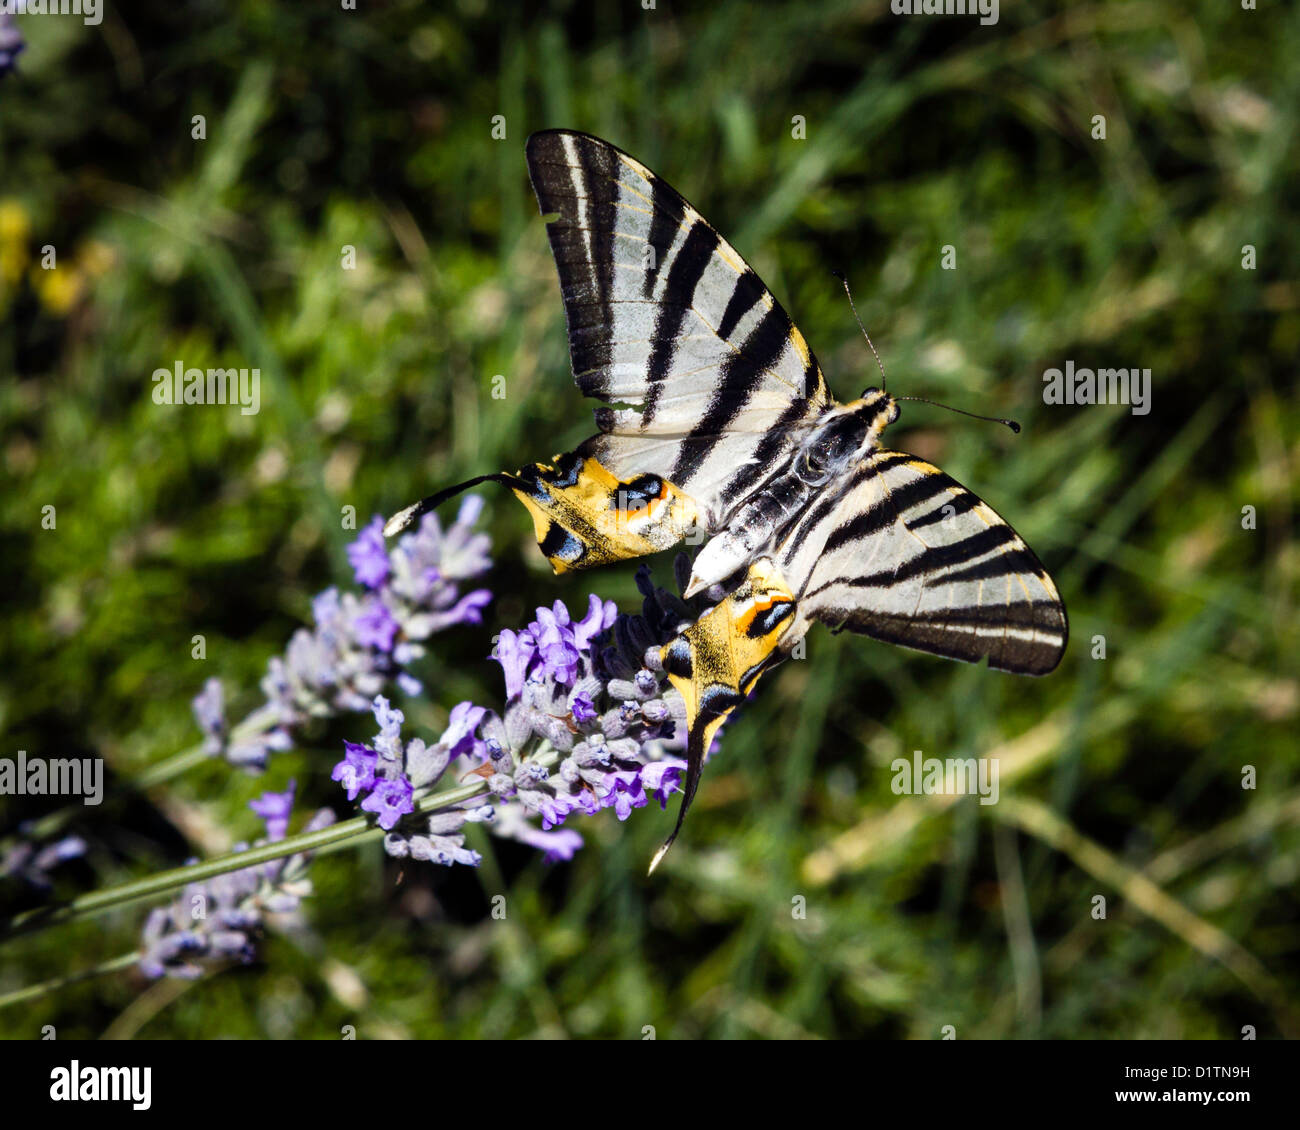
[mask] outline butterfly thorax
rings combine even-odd
[[[793,467],[794,473],[810,485],[821,486],[831,481],[867,456],[878,445],[881,432],[898,417],[898,403],[885,392],[873,388],[867,390],[861,399],[845,405],[834,405],[822,415],[800,448]]]
[[[849,472],[878,445],[880,433],[899,414],[896,402],[884,392],[870,388],[861,399],[846,405],[833,405],[819,417],[787,463],[778,469],[738,505],[722,529],[696,557],[687,596],[728,578],[771,550],[793,526],[811,503],[837,495]]]

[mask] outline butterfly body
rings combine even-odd
[[[882,430],[898,416],[898,403],[881,390],[869,389],[862,399],[845,405],[830,405],[807,431],[807,435],[785,464],[778,467],[772,476],[742,501],[694,561],[691,579],[684,595],[689,598],[707,586],[725,581],[758,557],[768,554],[787,535],[811,503],[838,494],[846,473],[876,448]]]
[[[1064,604],[1040,561],[1006,522],[974,494],[922,459],[880,447],[881,434],[898,416],[898,403],[882,390],[870,389],[850,404],[837,404],[803,335],[741,256],[668,184],[609,142],[576,131],[546,130],[527,139],[527,164],[559,273],[574,378],[581,392],[598,400],[595,434],[569,454],[442,491],[392,518],[385,529],[390,535],[459,489],[489,479],[509,486],[532,514],[539,545],[558,574],[664,550],[701,531],[711,538],[695,559],[688,594],[722,584],[720,600],[661,651],[661,662],[686,703],[688,769],[677,829],[694,794],[709,741],[729,712],[817,621],[934,654],[1039,676],[1057,667],[1068,635]]]

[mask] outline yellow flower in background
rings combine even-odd
[[[31,271],[32,286],[43,306],[56,316],[65,316],[84,295],[91,283],[106,273],[114,264],[116,257],[111,246],[97,240],[90,240],[80,246],[69,264],[48,269],[35,265]]]
[[[27,211],[20,202],[14,199],[0,199],[0,282],[11,286],[19,281],[29,260],[27,243],[30,233],[30,221]]]
[[[34,262],[30,249],[31,221],[28,211],[18,199],[4,197],[0,202],[0,308],[6,307],[12,289],[30,270],[30,282],[42,305],[55,316],[65,316],[81,298],[92,281],[105,275],[113,266],[117,258],[112,246],[92,238],[82,243],[66,264],[56,255],[56,266],[46,269],[40,260]]]
[[[30,233],[30,220],[26,210],[20,201],[12,198],[0,199],[0,243],[19,242],[25,243]]]
[[[71,310],[81,296],[85,288],[86,277],[74,262],[72,266],[49,269],[33,268],[31,275],[32,284],[42,305],[56,316],[64,316]]]
[[[77,261],[84,272],[91,279],[99,278],[108,272],[116,262],[116,256],[113,247],[101,241],[92,239],[85,242],[78,251]]]

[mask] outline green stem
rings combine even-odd
[[[25,987],[0,996],[0,1009],[13,1005],[26,1002],[78,982],[131,967],[140,960],[140,952],[130,952],[104,962],[93,968]]]
[[[314,832],[304,833],[198,863],[161,872],[107,889],[87,893],[62,904],[40,907],[21,913],[0,926],[0,941],[151,899],[191,883],[204,881],[225,873],[260,865],[301,852],[327,853],[341,848],[383,838],[384,830],[373,825],[370,816],[361,816]],[[416,802],[416,813],[426,813],[460,803],[487,792],[488,781],[481,779],[477,782],[429,795]]]
[[[193,767],[211,758],[201,743],[150,766],[127,782],[129,788],[138,791],[144,791],[178,776]]]

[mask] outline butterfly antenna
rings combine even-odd
[[[876,360],[882,375],[882,392],[886,389],[887,379],[882,362],[857,311],[846,276],[838,270],[833,270],[832,274],[840,280],[847,296],[854,316]]]
[[[1015,420],[980,415],[924,398],[913,396],[893,398],[900,401],[913,401],[926,403],[977,419],[1003,424],[1018,434],[1022,428]],[[878,354],[857,312],[847,279],[843,273],[833,269],[832,274],[840,280],[843,286],[855,318],[876,360],[882,375],[882,391],[885,391],[886,381],[885,370]]]
[[[1018,434],[1021,430],[1019,423],[1011,419],[994,417],[977,414],[924,398],[912,396],[894,398],[900,401],[913,401],[925,403],[974,418],[985,421],[1003,424]]]
[[[448,499],[470,488],[485,482],[499,482],[508,484],[513,480],[512,476],[502,473],[495,473],[477,477],[433,494],[393,515],[385,524],[383,531],[384,537],[392,537],[411,525],[426,513],[434,509]]]

